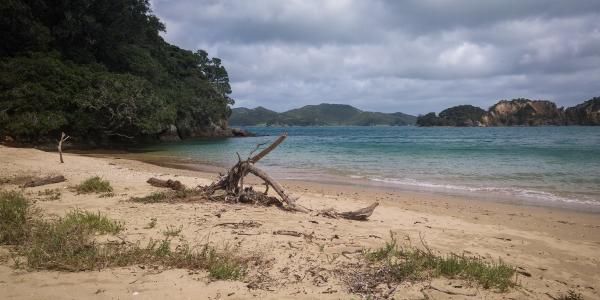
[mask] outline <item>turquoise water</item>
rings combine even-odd
[[[182,143],[158,145],[142,149],[155,155],[178,157],[225,166],[237,161],[236,151],[244,158],[258,143],[269,142],[282,132],[288,132],[289,137],[279,148],[260,162],[263,167],[277,173],[279,177],[318,180],[322,178],[347,178],[351,180],[360,180],[399,188],[470,194],[483,197],[491,195],[544,205],[586,205],[595,210],[600,208],[600,127],[514,127],[492,128],[430,128],[408,127],[292,127],[284,128],[246,127],[262,137],[187,141]]]

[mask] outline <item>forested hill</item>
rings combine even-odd
[[[191,52],[168,43],[158,34],[166,28],[151,11],[148,0],[83,0],[79,1],[59,0],[3,0],[0,4],[0,32],[2,39],[0,46],[0,140],[33,143],[56,140],[62,130],[72,136],[75,142],[103,144],[126,141],[153,140],[161,137],[174,139],[199,136],[230,135],[226,120],[231,112],[229,106],[234,101],[228,97],[231,91],[227,72],[218,58],[210,58],[206,51]]]
[[[297,109],[293,109],[282,113],[279,113],[260,107],[254,109],[242,108],[234,108],[229,121],[231,125],[242,126],[264,125],[269,126],[312,126],[316,125],[320,126],[343,125],[368,126],[377,125],[410,125],[415,123],[417,117],[398,112],[394,113],[368,112],[360,110],[350,105],[324,103],[317,105],[308,105]]]

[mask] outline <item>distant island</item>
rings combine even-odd
[[[411,125],[415,124],[417,117],[399,112],[389,113],[363,111],[350,105],[322,103],[318,105],[309,105],[279,113],[260,106],[252,109],[242,107],[232,109],[232,113],[229,119],[229,124],[233,126],[339,126],[343,125],[350,126],[372,126],[383,125],[396,126]]]
[[[510,100],[501,100],[486,111],[478,107],[470,105],[462,105],[456,106],[443,110],[437,115],[433,112],[423,115],[418,116],[416,123],[419,126],[457,126],[462,127],[479,126],[483,127],[494,126],[537,126],[552,125],[556,126],[569,125],[600,125],[600,97],[595,97],[578,105],[566,109],[557,107],[555,103],[545,100],[533,100],[521,98]]]

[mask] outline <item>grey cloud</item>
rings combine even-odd
[[[324,102],[347,103],[364,109],[421,113],[439,110],[452,105],[468,103],[486,107],[501,99],[518,97],[547,98],[566,106],[600,95],[600,39],[600,1],[485,1],[473,0],[351,1],[220,1],[154,0],[153,10],[167,25],[166,40],[188,49],[207,49],[211,55],[220,57],[229,71],[237,106],[263,106],[278,110]]]

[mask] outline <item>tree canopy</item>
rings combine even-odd
[[[159,34],[166,28],[152,12],[148,0],[5,0],[0,3],[0,31],[3,41],[0,45],[0,135],[9,135],[18,141],[34,143],[57,137],[62,130],[77,138],[103,142],[115,140],[135,140],[155,137],[173,123],[185,135],[223,125],[231,112],[229,105],[233,104],[228,74],[219,58],[210,58],[206,51],[188,51],[165,42]]]
[[[420,126],[474,126],[486,112],[482,109],[471,105],[459,105],[443,110],[437,117],[435,113],[429,113],[423,116],[419,116],[416,122]]]

